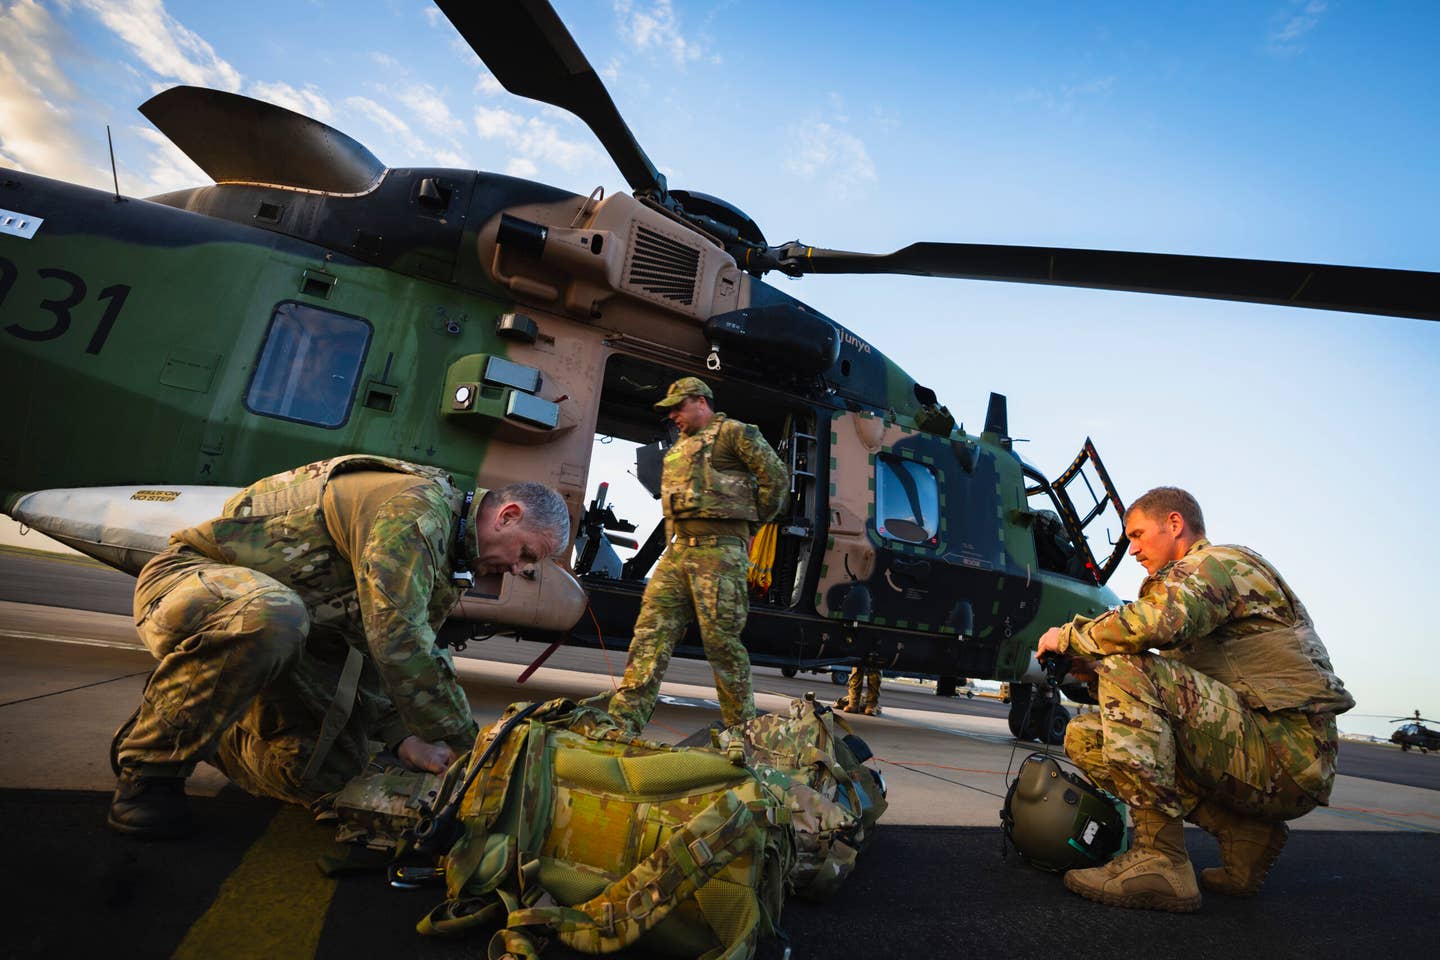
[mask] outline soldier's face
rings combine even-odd
[[[516,504],[507,504],[497,511],[490,522],[481,524],[482,529],[477,531],[477,557],[473,570],[478,575],[508,573],[520,575],[534,568],[536,564],[553,554],[557,546],[545,532],[532,529],[524,522],[524,511]]]
[[[683,434],[692,434],[707,426],[713,414],[707,401],[703,397],[689,396],[669,410],[668,417],[680,430]]]
[[[1141,510],[1134,510],[1127,516],[1125,533],[1129,543],[1128,552],[1152,575],[1169,563],[1179,559],[1185,553],[1181,537],[1183,522],[1178,513],[1170,513],[1161,517],[1151,517]]]

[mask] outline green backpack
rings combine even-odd
[[[565,700],[511,705],[444,777],[382,769],[356,778],[333,799],[341,823],[340,838],[384,849],[403,831],[402,858],[431,853],[439,869],[392,867],[392,877],[443,874],[447,897],[417,924],[421,934],[451,935],[500,925],[490,944],[489,957],[535,958],[552,936],[583,953],[608,953],[637,943],[650,952],[713,960],[751,957],[759,938],[776,933],[784,896],[793,891],[816,899],[829,894],[848,875],[885,805],[879,779],[860,763],[837,729],[839,718],[808,699],[792,703],[788,714],[762,716],[745,725],[743,738],[703,731],[696,736],[710,745],[672,746],[629,738],[597,706]]]

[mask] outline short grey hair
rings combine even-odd
[[[491,492],[496,498],[496,509],[511,503],[519,504],[524,510],[524,525],[531,529],[548,533],[556,545],[555,554],[559,553],[568,545],[570,537],[570,516],[568,507],[563,499],[556,491],[542,483],[531,481],[520,481]]]

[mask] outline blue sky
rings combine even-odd
[[[1427,2],[1065,3],[990,4],[826,2],[557,0],[556,6],[651,157],[676,185],[736,202],[775,240],[880,252],[920,239],[1093,247],[1440,270],[1435,158],[1440,155],[1440,8]],[[1440,640],[1428,610],[1430,557],[1440,526],[1428,489],[1440,468],[1440,324],[1123,294],[910,278],[812,278],[775,281],[885,350],[974,428],[992,389],[1006,394],[1023,456],[1054,475],[1093,436],[1124,498],[1163,482],[1186,486],[1201,499],[1214,539],[1245,543],[1272,559],[1305,601],[1359,705],[1341,729],[1380,733],[1413,709],[1440,716],[1430,654]],[[222,4],[151,0],[0,0],[0,164],[109,188],[104,125],[114,128],[122,191],[139,196],[207,181],[134,111],[146,97],[178,82],[223,87],[297,109],[356,136],[389,165],[449,165],[516,173],[582,192],[625,185],[588,130],[570,116],[504,94],[434,8],[417,0]],[[1144,572],[1128,560],[1111,585],[1131,597]]]

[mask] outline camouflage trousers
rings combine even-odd
[[[667,549],[646,586],[629,653],[624,677],[610,702],[608,712],[638,736],[650,719],[673,649],[690,623],[697,621],[705,654],[713,670],[723,722],[730,728],[756,716],[748,654],[739,637],[748,616],[747,572],[749,563],[744,542],[737,538],[721,538],[713,545],[684,545],[677,541]]]
[[[245,791],[306,805],[364,769],[369,743],[346,728],[308,784],[301,776],[313,752],[329,700],[297,682],[295,674],[311,626],[307,612],[297,593],[260,571],[217,563],[188,548],[173,546],[148,563],[137,579],[134,606],[137,633],[159,662],[147,684],[137,720],[118,750],[120,763],[153,775],[188,776],[199,761],[209,761]]]
[[[867,709],[872,712],[878,708],[879,692],[881,680],[881,670],[877,667],[864,664],[853,666],[848,682],[846,709],[851,712],[858,712]]]
[[[1099,712],[1079,715],[1068,724],[1065,751],[1096,783],[1134,807],[1154,809],[1171,816],[1187,816],[1201,801],[1210,801],[1257,818],[1280,820],[1296,819],[1327,800],[1333,780],[1333,759],[1336,734],[1334,716],[1285,711],[1272,714],[1248,708],[1234,689],[1173,659],[1147,654],[1105,656],[1097,661]]]

